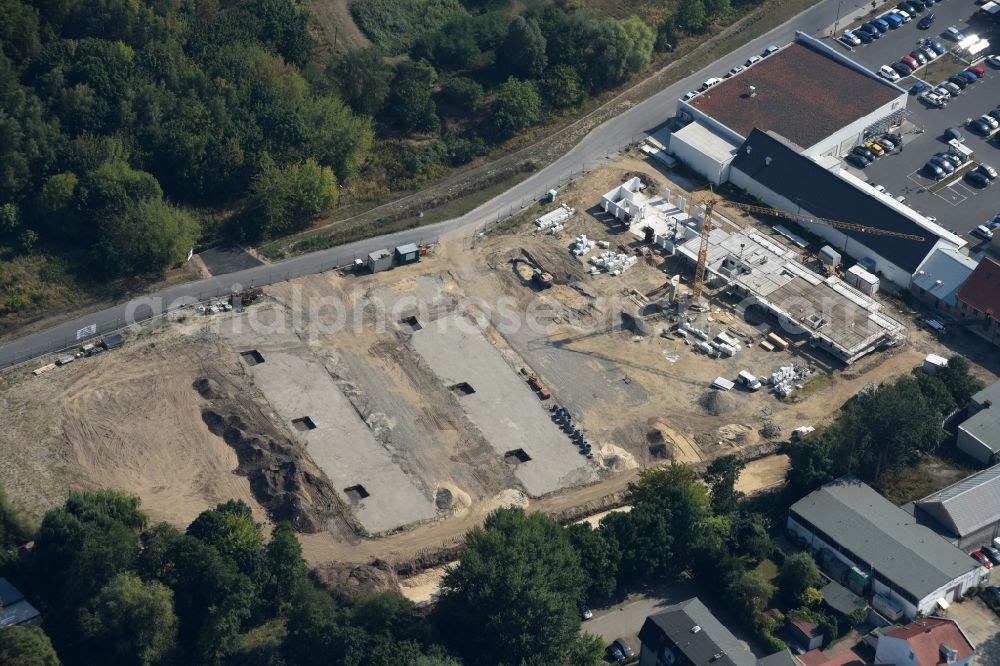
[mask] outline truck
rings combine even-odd
[[[553,276],[548,272],[536,267],[533,269],[532,276],[532,282],[540,288],[543,289],[551,288],[553,284]]]
[[[739,372],[736,382],[752,391],[756,391],[760,389],[762,385],[760,381],[755,376],[744,370]]]
[[[531,375],[528,380],[529,386],[538,394],[540,399],[545,400],[551,397],[550,393],[541,382],[539,378],[535,375]]]

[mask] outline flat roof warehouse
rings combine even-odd
[[[896,99],[905,92],[848,60],[819,50],[822,46],[814,47],[806,40],[798,40],[693,98],[687,104],[746,138],[754,128],[774,131],[803,148],[809,148],[846,126]],[[754,86],[754,95],[749,94],[749,86]]]

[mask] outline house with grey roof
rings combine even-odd
[[[693,666],[757,666],[757,659],[711,612],[697,597],[668,607],[663,611],[647,617],[638,635],[641,642],[639,666],[671,666],[682,664]]]
[[[923,522],[948,538],[957,546],[965,550],[991,543],[992,539],[1000,535],[1000,464],[971,475],[950,486],[931,494],[915,503],[915,515],[919,521]]]
[[[983,465],[991,465],[994,461],[994,457],[1000,450],[1000,382],[996,382],[973,395],[967,410],[968,417],[958,426],[956,441],[957,447]]]
[[[937,247],[911,277],[910,290],[916,297],[939,311],[950,314],[955,312],[958,291],[974,271],[979,263],[957,249],[948,247]]]
[[[962,598],[966,592],[982,584],[988,577],[988,571],[964,552],[853,476],[847,475],[820,488],[791,506],[786,527],[795,539],[815,553],[821,562],[834,558],[849,566],[857,568],[867,579],[864,592],[871,595],[871,606],[891,619],[905,616],[911,618],[932,612]]]

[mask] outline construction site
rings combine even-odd
[[[449,547],[496,506],[515,505],[578,518],[621,504],[624,490],[640,469],[674,460],[701,470],[716,456],[734,453],[755,461],[740,489],[752,493],[781,483],[789,458],[774,452],[798,428],[820,426],[862,387],[909,372],[929,352],[948,352],[871,293],[866,295],[745,212],[667,175],[638,157],[624,157],[478,237],[472,250],[468,237],[421,249],[420,260],[372,273],[360,265],[274,285],[237,306],[181,311],[126,331],[123,347],[33,375],[29,366],[9,370],[0,381],[0,402],[7,417],[0,438],[0,480],[16,506],[35,518],[62,501],[68,489],[114,487],[138,494],[151,518],[185,525],[201,511],[229,498],[244,499],[263,523],[291,519],[302,534],[303,549],[311,563],[408,562]]]

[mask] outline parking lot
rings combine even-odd
[[[941,181],[934,181],[922,171],[924,164],[936,153],[948,149],[943,133],[949,127],[957,127],[965,138],[965,144],[975,151],[972,160],[995,166],[1000,164],[1000,141],[989,142],[966,127],[967,120],[981,116],[996,107],[1000,97],[1000,70],[983,61],[977,63],[986,68],[985,77],[964,90],[943,108],[928,107],[912,94],[907,106],[910,115],[903,129],[904,145],[901,149],[883,157],[860,172],[852,167],[854,172],[870,182],[883,185],[893,196],[906,196],[905,203],[924,214],[935,218],[944,227],[967,238],[974,246],[982,241],[968,232],[992,218],[1000,211],[999,185],[994,184],[981,189],[965,180],[961,169]],[[921,38],[934,37],[948,50],[956,44],[940,35],[952,24],[967,35],[974,33],[991,40],[991,47],[981,55],[1000,52],[1000,29],[983,22],[969,19],[979,8],[970,0],[944,0],[926,10],[915,19],[871,42],[849,49],[837,41],[837,46],[847,52],[848,56],[873,71],[897,61],[905,54],[914,49]],[[908,91],[917,80],[931,79],[936,83],[965,68],[946,54],[895,83]],[[917,28],[917,20],[933,12],[936,18],[932,27],[926,31]],[[863,22],[856,18],[842,28],[855,28]],[[894,3],[885,6],[881,13],[893,7]],[[944,65],[949,60],[955,64]]]

